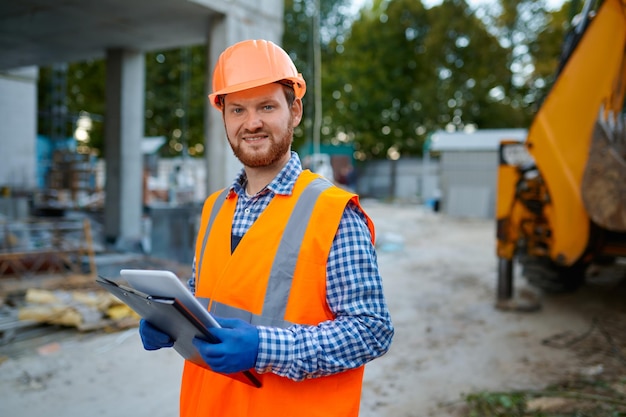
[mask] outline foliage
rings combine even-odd
[[[194,47],[146,53],[145,136],[166,136],[169,145],[162,148],[162,155],[171,156],[180,154],[186,141],[191,155],[199,155],[203,153],[204,134],[204,111],[207,99],[204,94],[205,66],[205,46]],[[66,115],[62,132],[67,136],[72,136],[79,115],[85,112],[89,114],[93,121],[87,145],[98,153],[104,152],[104,132],[106,64],[103,59],[72,63],[67,65],[65,71],[57,71],[57,76],[64,78]],[[53,103],[53,88],[59,88],[53,80],[55,73],[55,67],[45,67],[40,69],[39,89],[39,133],[46,135],[53,136],[53,113],[53,106],[61,103]]]
[[[102,150],[104,139],[103,117],[105,106],[105,64],[103,60],[90,60],[82,62],[74,63],[65,66],[54,66],[40,68],[38,87],[38,105],[39,109],[38,128],[39,133],[54,138],[59,135],[63,139],[72,136],[81,112],[87,112],[91,117],[93,122],[88,145],[97,150]],[[53,91],[64,88],[65,91]]]
[[[314,38],[313,28],[316,21],[316,6],[319,1],[319,14],[318,18],[320,30],[320,51],[322,63],[327,62],[333,54],[330,43],[342,38],[349,29],[352,21],[349,11],[350,0],[318,0],[314,1],[302,0],[285,0],[284,15],[284,32],[282,42],[283,48],[288,52],[307,83],[307,92],[303,100],[305,113],[303,122],[294,133],[294,148],[297,149],[304,143],[307,138],[311,139],[313,135],[312,131],[315,106],[314,94],[315,90]]]
[[[507,51],[507,66],[510,70],[510,81],[507,86],[505,93],[513,106],[523,108],[530,116],[535,112],[553,80],[564,38],[565,18],[565,6],[557,12],[547,10],[546,0],[499,0],[497,8],[486,5],[480,6],[477,12],[496,36]]]
[[[173,156],[180,155],[186,145],[191,156],[204,154],[204,111],[209,102],[205,94],[206,64],[206,49],[203,45],[172,50],[153,52],[146,54],[146,100],[145,105],[146,115],[145,130],[147,136],[165,136],[169,142],[161,150],[162,156]]]
[[[337,55],[329,64],[324,74],[325,85],[332,87],[332,92],[325,88],[325,128],[328,132],[327,138],[342,138],[354,142],[361,158],[380,158],[421,154],[424,141],[430,131],[446,128],[461,129],[470,124],[479,128],[518,127],[529,120],[520,110],[511,106],[504,93],[510,77],[505,51],[464,0],[446,0],[439,6],[427,10],[420,2],[412,0],[396,0],[391,2],[377,1],[371,10],[354,23],[349,36],[343,45],[343,53]]]
[[[501,392],[481,392],[465,395],[464,400],[467,407],[466,417],[583,417],[606,416],[617,417],[626,415],[626,398],[623,392],[624,381],[604,380],[588,381],[578,380],[555,385],[543,390],[536,390]]]
[[[526,396],[522,393],[497,393],[479,392],[481,393],[471,394],[466,396],[465,400],[469,408],[468,417],[523,417],[528,415],[526,412]]]
[[[372,10],[362,12],[360,19],[353,24],[350,34],[342,45],[336,44],[337,55],[326,65],[324,73],[324,120],[323,124],[324,138],[334,137],[346,142],[353,142],[360,157],[385,157],[388,149],[397,144],[420,146],[413,139],[418,125],[424,125],[428,129],[430,120],[422,114],[433,110],[420,102],[419,98],[433,93],[434,87],[427,82],[431,69],[424,45],[424,39],[430,28],[430,21],[420,1],[399,0],[386,4],[376,2]],[[412,91],[417,91],[418,96],[414,101],[409,100]],[[423,89],[427,90],[420,96],[419,91]],[[407,39],[407,30],[412,39]]]
[[[533,58],[534,68],[533,78],[532,82],[542,88],[541,92],[544,96],[553,83],[555,74],[561,60],[562,48],[562,44],[566,36],[567,31],[571,28],[570,22],[572,15],[572,3],[566,1],[560,8],[548,14],[546,24],[544,29],[529,45],[529,52]],[[540,96],[536,98],[538,102],[543,98]]]

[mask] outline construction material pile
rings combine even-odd
[[[84,291],[78,290],[70,291],[54,290],[54,291],[32,288],[26,292],[24,305],[18,308],[18,320],[26,320],[41,323],[74,327],[81,331],[87,331],[111,327],[117,329],[135,326],[138,321],[138,317],[131,309],[109,293],[98,291]]]

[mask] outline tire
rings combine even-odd
[[[551,259],[525,256],[519,260],[522,267],[523,274],[530,284],[550,294],[556,294],[573,292],[580,288],[584,283],[588,264],[581,262],[580,261],[568,267],[555,264]]]

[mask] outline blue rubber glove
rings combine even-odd
[[[162,348],[168,348],[174,346],[174,340],[168,335],[155,327],[145,320],[141,318],[139,326],[139,331],[142,341],[144,348],[145,349],[150,351],[155,350]]]
[[[215,318],[222,328],[210,328],[211,333],[218,338],[222,342],[215,344],[210,343],[197,337],[192,342],[205,362],[216,372],[228,374],[248,370],[255,366],[258,351],[259,341],[258,331],[256,327],[245,322],[239,319],[231,319]]]

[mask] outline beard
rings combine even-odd
[[[247,149],[243,149],[240,140],[234,143],[229,139],[228,141],[234,154],[241,163],[245,166],[255,168],[270,166],[282,159],[290,150],[293,139],[292,117],[291,116],[285,129],[280,131],[278,137],[268,133],[268,139],[271,147],[265,151],[251,151]]]

